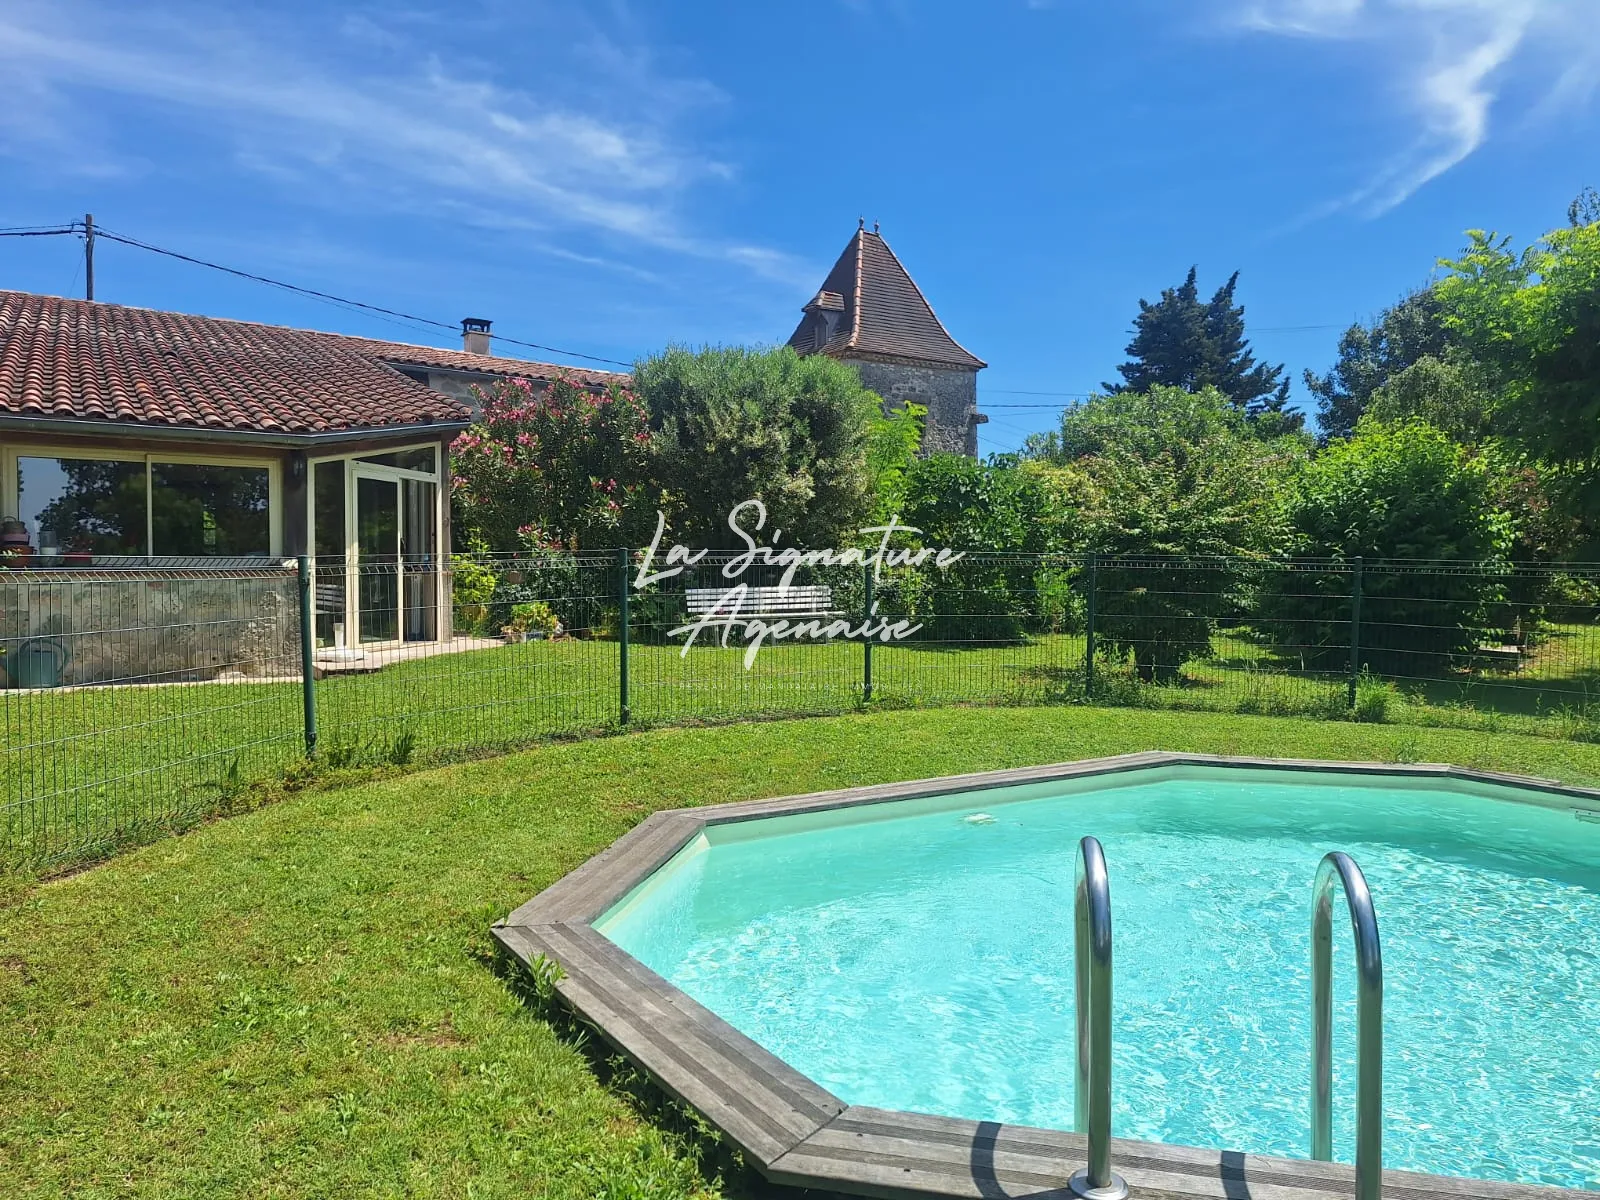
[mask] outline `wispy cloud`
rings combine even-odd
[[[67,162],[139,165],[103,116],[117,106],[170,123],[189,146],[220,148],[219,160],[275,178],[409,208],[473,205],[554,231],[582,229],[617,240],[708,258],[747,262],[746,247],[722,245],[697,233],[683,215],[696,188],[718,185],[735,175],[734,167],[697,147],[692,124],[724,99],[704,80],[658,70],[647,48],[616,44],[579,16],[563,31],[568,39],[510,74],[458,42],[421,36],[413,21],[358,15],[289,24],[231,15],[216,7],[121,6],[87,0],[0,0],[0,72],[13,96],[27,96],[27,116],[0,117],[0,153],[47,162],[67,144],[78,148]],[[482,33],[482,50],[496,54],[493,30]]]
[[[1590,92],[1600,80],[1600,25],[1595,0],[1247,0],[1234,12],[1237,25],[1262,34],[1311,39],[1334,39],[1363,45],[1371,55],[1385,96],[1410,134],[1364,184],[1320,207],[1321,213],[1351,207],[1373,215],[1388,211],[1478,150],[1489,139],[1497,105],[1525,62],[1537,61],[1539,78],[1547,81],[1535,110],[1545,112]]]

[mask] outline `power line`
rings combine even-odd
[[[174,251],[97,226],[94,231],[95,237],[210,269],[345,308],[410,322],[414,325],[457,332],[460,326],[384,307],[333,295]],[[567,357],[631,368],[632,363],[582,353],[496,334],[497,341]],[[65,226],[14,227],[0,231],[0,237],[56,236],[86,232],[85,223],[75,221]]]

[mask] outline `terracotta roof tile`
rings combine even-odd
[[[946,330],[911,277],[880,235],[860,228],[844,250],[788,343],[802,354],[819,351],[839,358],[855,354],[905,358],[934,364],[978,369],[987,365],[958,344]],[[843,316],[830,328],[822,312],[840,307],[824,297],[842,297]]]
[[[593,387],[626,380],[623,375],[327,333],[0,290],[0,414],[126,422],[246,432],[306,434],[434,423],[463,425],[471,416],[466,406],[398,372],[390,362],[493,375],[547,379],[563,375]]]

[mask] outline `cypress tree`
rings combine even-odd
[[[1211,385],[1228,397],[1234,405],[1254,415],[1282,412],[1289,394],[1282,367],[1257,363],[1245,334],[1243,307],[1233,302],[1239,273],[1235,272],[1207,303],[1199,301],[1195,267],[1191,267],[1182,286],[1165,289],[1155,304],[1141,299],[1133,337],[1126,349],[1130,359],[1117,368],[1123,381],[1103,385],[1109,393],[1146,391],[1161,384],[1196,391]]]

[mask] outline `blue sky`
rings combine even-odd
[[[618,3],[483,0],[451,5],[0,0],[0,227],[62,222],[92,211],[100,225],[158,245],[439,320],[489,316],[500,334],[624,361],[670,342],[781,342],[861,216],[877,221],[956,338],[992,365],[979,377],[986,450],[1013,448],[1060,405],[1114,375],[1136,306],[1197,264],[1207,289],[1236,269],[1258,353],[1298,369],[1327,366],[1340,328],[1398,298],[1477,225],[1530,237],[1558,223],[1580,187],[1600,184],[1600,0],[809,0],[804,5],[722,0]],[[450,335],[406,328],[104,242],[97,251],[98,299],[450,345]],[[69,239],[0,239],[0,287],[81,295],[80,251]]]

